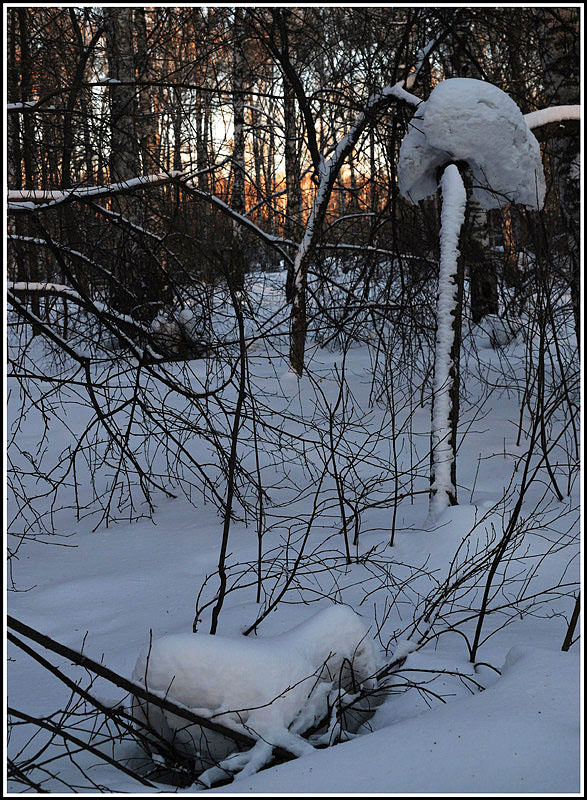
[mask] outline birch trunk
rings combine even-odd
[[[580,224],[580,189],[579,140],[576,122],[560,122],[557,134],[548,144],[560,206],[561,216],[566,229],[570,263],[569,274],[569,283],[578,347],[581,339],[580,316],[581,289]],[[578,75],[579,55],[578,8],[559,8],[544,10],[543,20],[544,60],[544,81],[548,105],[573,105],[580,102]]]
[[[109,77],[112,82],[110,86],[111,110],[111,127],[110,182],[118,182],[138,175],[139,163],[136,127],[135,73],[132,28],[132,8],[105,6],[104,11],[104,23],[106,34],[106,46]],[[115,82],[120,81],[120,85]]]
[[[240,214],[244,214],[246,206],[245,199],[245,132],[244,127],[245,119],[244,70],[245,64],[243,46],[244,26],[246,10],[241,7],[236,7],[234,11],[234,35],[232,77],[234,131],[232,156],[233,160],[233,182],[231,204],[233,210]],[[241,227],[238,222],[233,222],[233,243],[229,267],[229,277],[235,289],[242,289],[244,282],[245,263],[244,256],[244,241]]]
[[[108,6],[103,9],[106,46],[106,58],[108,67],[110,103],[110,153],[109,162],[110,182],[121,182],[139,175],[139,147],[136,133],[137,107],[135,96],[135,58],[133,40],[133,8]],[[145,302],[148,289],[137,249],[123,227],[113,231],[116,260],[113,266],[114,273],[119,282],[118,287],[112,289],[111,300],[114,307],[123,313],[134,315]],[[124,217],[132,221],[136,220],[138,209],[135,199],[129,195],[121,194],[117,200],[116,209]]]
[[[490,256],[490,242],[488,213],[472,195],[469,199],[468,218],[468,237],[467,260],[469,268],[470,282],[470,297],[471,315],[473,323],[479,323],[486,315],[498,313],[497,278],[494,265]]]

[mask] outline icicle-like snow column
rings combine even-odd
[[[451,372],[453,365],[451,355],[454,339],[454,315],[457,309],[457,262],[459,254],[458,245],[460,231],[464,220],[466,204],[466,190],[458,169],[455,165],[449,165],[444,171],[441,181],[442,202],[440,240],[440,258],[437,309],[437,327],[435,349],[435,365],[433,389],[434,403],[432,422],[432,470],[433,478],[430,508],[431,515],[436,518],[450,503],[450,497],[456,495],[451,476],[454,456],[451,440],[451,391],[453,380]]]

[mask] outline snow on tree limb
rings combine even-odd
[[[406,79],[404,84],[406,89],[412,89],[427,56],[434,46],[438,43],[438,38],[429,40],[427,44],[422,48],[418,52],[415,66]]]
[[[539,145],[514,101],[497,87],[487,82],[466,78],[453,78],[437,84],[427,101],[420,105],[410,124],[410,128],[402,143],[398,168],[400,193],[414,204],[435,193],[438,187],[437,174],[439,168],[451,162],[465,161],[472,171],[474,182],[473,195],[484,208],[496,208],[513,201],[538,210],[544,203],[545,183]]]
[[[358,114],[346,135],[341,138],[327,160],[321,159],[318,172],[319,178],[318,186],[302,240],[296,254],[293,267],[294,278],[291,322],[290,363],[295,372],[301,376],[303,370],[306,326],[305,307],[305,289],[308,263],[315,249],[322,227],[333,186],[344,161],[352,151],[366,127],[382,112],[394,102],[404,102],[417,106],[421,103],[420,99],[405,90],[403,80],[393,85],[386,86],[381,92],[370,97],[363,111]]]
[[[581,105],[562,105],[560,106],[555,106],[542,109],[531,112],[524,115],[524,119],[529,129],[533,129],[555,122],[562,122],[568,120],[581,120]]]
[[[128,180],[103,186],[80,187],[64,190],[8,190],[7,195],[10,211],[31,211],[31,204],[52,206],[76,199],[89,199],[101,196],[109,196],[137,189],[155,187],[176,180],[185,179],[189,173],[179,170],[137,177]]]
[[[19,301],[17,293],[13,292],[10,286],[7,287],[7,299],[20,316],[20,317],[36,327],[43,335],[58,346],[61,350],[67,354],[81,365],[85,365],[89,362],[90,358],[89,354],[74,347],[55,331],[52,327]]]
[[[61,112],[61,109],[59,109],[54,106],[45,106],[39,101],[26,101],[24,102],[7,103],[5,107],[8,113],[22,113],[38,111],[41,112]]]
[[[26,296],[35,295],[40,297],[45,296],[57,297],[71,301],[91,312],[111,319],[120,325],[129,326],[146,335],[151,335],[151,329],[129,315],[123,314],[110,307],[102,301],[89,299],[67,285],[58,284],[47,282],[31,282],[21,281],[17,282],[7,281],[7,288],[9,296]],[[162,356],[154,352],[148,345],[143,352],[140,348],[136,351],[141,353],[143,358],[146,353],[154,360],[160,360]],[[121,338],[127,339],[127,343],[134,344],[121,330],[119,334]]]
[[[454,316],[457,312],[457,287],[454,280],[457,274],[459,232],[464,221],[466,202],[466,190],[455,162],[465,162],[471,170],[474,180],[473,195],[484,208],[499,207],[511,201],[539,210],[544,203],[545,185],[540,148],[530,129],[552,122],[579,118],[580,106],[559,106],[523,115],[512,99],[497,87],[485,82],[458,77],[437,84],[426,103],[421,104],[401,145],[398,172],[400,193],[414,204],[437,191],[439,171],[448,164],[442,175],[441,250],[438,296],[432,427],[432,491],[429,514],[436,519],[456,495],[452,474],[455,457],[453,436],[455,423],[451,418],[453,375]]]

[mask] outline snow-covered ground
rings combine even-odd
[[[405,654],[384,701],[360,731],[329,749],[300,748],[300,757],[209,790],[200,784],[178,788],[152,778],[156,788],[147,788],[91,754],[68,756],[54,745],[36,759],[47,772],[30,773],[50,791],[111,792],[194,792],[346,794],[491,793],[573,794],[580,792],[580,644],[561,652],[579,573],[577,508],[579,500],[578,478],[566,484],[563,448],[550,454],[564,497],[560,502],[543,473],[528,490],[514,544],[495,579],[474,668],[468,659],[487,573],[482,561],[507,528],[527,441],[518,432],[525,366],[532,344],[520,335],[501,349],[491,349],[491,329],[468,333],[458,463],[459,505],[447,509],[431,529],[428,514],[427,480],[430,415],[428,395],[413,397],[402,382],[408,371],[398,355],[394,398],[372,382],[373,371],[388,369],[376,358],[377,342],[356,341],[343,356],[335,344],[319,347],[329,336],[323,330],[309,341],[309,367],[314,378],[298,378],[289,371],[282,334],[287,330],[287,317],[279,315],[283,274],[249,276],[249,287],[258,304],[246,319],[252,393],[264,423],[257,432],[245,421],[239,440],[239,463],[256,475],[255,441],[261,442],[257,456],[266,491],[260,597],[257,602],[258,529],[254,515],[232,521],[227,551],[228,592],[219,616],[218,635],[232,643],[213,665],[214,680],[249,707],[256,699],[246,687],[262,685],[268,675],[277,694],[280,660],[286,683],[318,663],[319,645],[350,641],[337,629],[352,617],[336,616],[328,629],[317,624],[297,673],[292,655],[302,638],[291,631],[337,603],[352,607],[369,633],[377,668]],[[218,587],[217,569],[223,521],[214,504],[195,489],[153,494],[156,507],[151,520],[138,492],[135,513],[145,517],[96,527],[101,513],[75,516],[71,488],[64,484],[55,510],[43,494],[47,486],[23,476],[23,490],[47,523],[51,519],[58,535],[24,539],[11,563],[8,611],[14,617],[131,679],[139,655],[153,638],[191,634],[195,615],[200,634],[208,634]],[[10,426],[25,402],[29,411],[17,437],[16,468],[41,449],[45,465],[54,463],[61,451],[74,445],[91,412],[77,402],[76,385],[64,390],[66,416],[61,421],[51,412],[50,437],[43,440],[43,419],[8,379]],[[48,716],[66,707],[70,691],[25,653],[10,644],[7,683],[10,706],[35,716]],[[194,457],[211,472],[220,496],[225,492],[212,441],[194,436],[186,443]],[[17,760],[34,729],[15,725],[7,754]],[[100,678],[91,689],[101,700],[118,704],[125,693]],[[138,767],[142,755],[135,744],[115,743],[115,759]],[[269,347],[254,340],[259,309],[275,337]],[[41,652],[86,686],[89,677],[62,657]],[[91,498],[89,474],[80,472],[78,497],[81,507]],[[282,732],[302,710],[299,697],[279,719]],[[99,492],[108,484],[112,464],[95,464]],[[195,688],[211,685],[195,656],[192,673]],[[178,411],[178,437],[185,402],[165,392],[163,401]],[[30,348],[31,363],[42,364],[47,355],[37,339]],[[207,374],[204,359],[193,363],[194,385]],[[153,445],[153,465],[164,476],[166,459]],[[252,661],[249,655],[265,638],[268,656]],[[260,617],[261,622],[239,650],[239,636]],[[132,450],[143,453],[140,432],[132,430]],[[236,392],[229,386],[222,397],[232,409]],[[552,418],[554,436],[566,412]],[[217,321],[223,335],[230,336],[230,323]],[[42,733],[24,751],[33,755]],[[23,784],[10,784],[11,792],[23,792]],[[281,601],[263,617],[281,591]],[[344,371],[346,392],[338,393]],[[246,497],[255,508],[254,491]]]

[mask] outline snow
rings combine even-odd
[[[413,69],[410,73],[405,82],[405,88],[409,89],[413,88],[426,57],[437,41],[436,39],[431,39],[425,46],[418,51],[415,65]]]
[[[343,794],[360,785],[360,794],[379,793],[400,796],[422,793],[437,796],[444,793],[469,795],[577,793],[580,785],[579,766],[580,760],[579,707],[575,700],[580,684],[580,660],[568,654],[550,652],[537,648],[516,646],[507,653],[501,677],[484,692],[430,710],[422,709],[420,714],[323,752],[309,755],[298,761],[280,765],[252,777],[236,779],[230,786],[213,789],[213,793],[274,794],[284,791],[314,795],[322,793]],[[377,711],[376,717],[391,708],[390,704]]]
[[[174,179],[184,179],[187,173],[178,170],[149,175],[133,177],[124,181],[102,186],[75,187],[64,190],[8,190],[7,195],[10,210],[29,208],[31,203],[38,204],[56,205],[71,199],[78,198],[84,199],[114,194],[147,186],[156,186]]]
[[[26,108],[35,107],[38,103],[35,101],[25,101],[27,102],[8,103],[6,106],[7,110],[16,110]]]
[[[407,103],[409,105],[419,107],[422,102],[420,98],[407,91],[404,87],[404,82],[400,81],[392,86],[388,86],[383,89],[381,93],[384,96],[392,96]]]
[[[581,120],[581,105],[562,105],[545,108],[524,114],[525,121],[529,129],[533,129],[555,122],[561,122],[567,120]]]
[[[53,294],[63,297],[68,298],[82,306],[86,307],[88,306],[97,312],[112,318],[124,324],[132,325],[134,328],[148,332],[148,329],[140,322],[129,315],[120,313],[101,301],[97,300],[90,301],[69,286],[60,284],[37,282],[17,282],[7,281],[6,285],[8,290],[18,293],[28,293]]]
[[[390,352],[396,385],[397,468],[389,442],[389,405],[371,399],[375,346],[357,342],[343,355],[337,347],[318,347],[311,328],[308,352],[314,384],[287,373],[288,308],[283,303],[284,273],[251,273],[245,279],[256,317],[245,316],[246,335],[256,339],[265,323],[271,332],[248,359],[251,395],[266,422],[254,432],[246,419],[240,432],[238,456],[243,468],[255,474],[255,440],[265,487],[261,598],[256,600],[257,528],[236,506],[230,532],[227,593],[216,637],[208,636],[211,608],[218,591],[217,564],[222,518],[209,496],[225,491],[218,453],[203,431],[202,413],[211,414],[220,443],[226,443],[236,394],[231,386],[207,400],[202,412],[141,370],[142,399],[170,415],[179,446],[164,453],[153,432],[145,442],[139,419],[128,434],[134,455],[156,450],[150,468],[176,495],[153,494],[153,521],[138,493],[132,522],[123,507],[118,522],[95,529],[104,509],[92,505],[92,479],[100,498],[111,492],[110,465],[91,471],[78,461],[80,519],[76,515],[66,456],[71,449],[90,447],[86,430],[93,418],[74,368],[59,367],[60,394],[48,395],[49,384],[29,385],[30,399],[20,392],[15,377],[7,377],[7,431],[16,437],[10,461],[33,510],[12,521],[17,503],[8,495],[9,528],[26,529],[9,573],[19,591],[7,594],[11,615],[130,678],[152,630],[154,653],[161,647],[160,685],[178,675],[190,705],[242,729],[271,730],[270,744],[237,755],[228,763],[234,782],[208,790],[203,781],[180,789],[158,774],[151,790],[92,756],[82,757],[53,742],[41,758],[57,778],[34,772],[53,793],[92,791],[90,779],[115,793],[319,793],[580,793],[580,644],[560,653],[579,580],[578,480],[569,482],[570,496],[558,503],[543,469],[524,503],[524,529],[519,548],[503,565],[506,582],[497,585],[477,658],[502,671],[470,663],[465,637],[471,637],[481,583],[466,578],[473,559],[481,563],[510,511],[527,439],[517,440],[521,409],[526,427],[525,370],[537,351],[531,335],[532,306],[521,320],[529,335],[468,354],[477,331],[465,332],[463,404],[458,460],[460,506],[446,508],[435,530],[427,530],[430,415],[428,396],[403,411],[399,402],[406,367],[403,354]],[[330,650],[347,650],[364,632],[372,649],[357,659],[367,673],[396,659],[406,659],[376,713],[346,741],[320,750],[299,735],[332,688],[330,680],[314,688],[307,706],[293,688],[270,707],[234,713],[268,687],[276,694],[320,667]],[[46,717],[68,707],[69,692],[24,653],[8,642],[7,679],[11,706]],[[366,492],[352,564],[345,559],[336,489],[328,474],[318,492],[317,479],[336,457],[350,500],[358,483]],[[131,360],[91,367],[98,387],[118,379],[111,421],[126,403],[136,374]],[[191,364],[169,364],[166,375],[183,376],[196,392],[224,381],[203,358]],[[29,747],[30,726],[14,727],[8,754],[34,755],[46,740],[41,733]],[[27,343],[27,370],[57,371],[39,336]],[[123,763],[135,768],[146,760],[136,743],[115,741],[102,745]],[[400,491],[407,491],[413,474],[415,494],[399,503],[394,547],[389,546],[395,468],[400,469]],[[226,297],[214,296],[213,328],[234,341],[234,321],[226,312]],[[98,679],[91,690],[112,705],[130,706],[131,699],[115,686]],[[269,759],[269,746],[279,740],[296,759],[251,774]],[[297,556],[300,566],[283,598],[250,636],[243,636],[290,579]],[[346,374],[344,402],[334,417],[335,449],[328,448],[328,414],[335,407],[342,371]],[[571,450],[553,448],[548,454],[563,486]],[[212,477],[205,489],[188,471],[181,447]],[[88,672],[53,654],[63,672],[87,687]],[[560,343],[573,361],[571,314],[559,328]],[[541,607],[523,600],[509,608],[507,603],[554,586]],[[446,605],[432,606],[446,582],[456,588]],[[553,439],[565,423],[563,403],[552,416]],[[29,460],[37,454],[46,480],[29,475]],[[216,669],[204,679],[199,673],[211,663],[206,650],[211,637]],[[337,284],[354,279],[332,265]],[[96,720],[75,720],[82,736]],[[191,634],[196,604],[200,621],[198,633]],[[53,534],[36,530],[45,521],[56,528]],[[546,378],[560,385],[549,360]],[[447,191],[458,189],[448,170]],[[566,300],[552,297],[555,314]],[[60,493],[53,504],[50,490],[58,484]],[[23,786],[12,782],[8,790],[22,793]],[[177,463],[187,474],[172,476]],[[202,687],[216,696],[198,697]]]
[[[441,257],[439,266],[436,343],[434,367],[434,403],[432,423],[433,479],[432,487],[435,493],[431,496],[430,511],[435,519],[448,507],[450,495],[455,493],[451,475],[453,455],[450,439],[450,416],[452,405],[450,395],[452,384],[450,372],[453,365],[451,355],[454,339],[453,323],[457,300],[457,286],[456,281],[459,235],[464,221],[466,204],[466,191],[458,169],[455,165],[449,165],[445,170],[441,180],[442,200],[440,240]]]
[[[55,106],[49,105],[41,105],[36,101],[27,101],[23,102],[10,103],[6,104],[6,110],[10,112],[11,111],[28,111],[33,110],[38,108],[41,111],[51,111],[56,110]]]
[[[350,692],[355,681],[357,687],[375,688],[377,682],[372,678],[377,667],[373,642],[366,625],[354,611],[343,605],[335,605],[322,611],[290,631],[273,637],[233,637],[203,634],[178,634],[158,639],[144,649],[136,663],[133,679],[200,714],[257,738],[264,745],[248,755],[248,760],[258,758],[260,749],[267,761],[273,749],[265,744],[280,745],[297,753],[311,751],[311,746],[298,735],[328,715],[328,702],[341,684]],[[206,754],[221,762],[234,746],[230,741],[219,738],[211,740],[209,731],[186,726],[185,721],[164,710],[151,706],[144,712],[141,704],[135,704],[135,715],[142,719],[146,716],[159,733],[192,756],[198,756],[202,740],[206,741]],[[352,662],[352,676],[348,667]]]
[[[403,196],[415,203],[435,193],[438,187],[437,174],[438,168],[450,162],[464,161],[470,166],[473,177],[473,196],[486,208],[499,208],[512,201],[537,210],[543,206],[545,185],[539,145],[514,101],[499,88],[486,82],[467,78],[453,78],[437,84],[426,102],[420,105],[413,118],[400,150],[398,169],[399,186]]]
[[[7,289],[16,292],[40,292],[55,293],[61,295],[65,295],[81,302],[81,298],[78,292],[65,285],[51,283],[18,281],[18,282],[7,281]]]
[[[524,331],[523,326],[520,320],[511,316],[506,319],[497,315],[491,314],[485,317],[479,325],[479,328],[485,336],[483,338],[479,337],[485,346],[493,348],[503,348],[519,335],[524,335]]]

